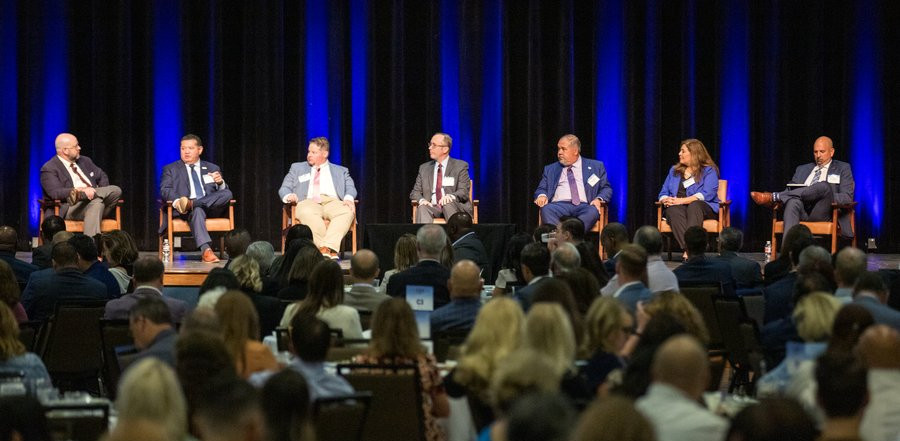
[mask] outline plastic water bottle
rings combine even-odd
[[[170,258],[170,246],[169,241],[166,237],[163,241],[162,253],[164,262],[169,262]]]
[[[765,262],[768,263],[770,262],[772,254],[772,246],[771,241],[766,241],[764,253],[765,253]]]

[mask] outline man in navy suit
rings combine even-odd
[[[355,201],[357,191],[348,169],[328,161],[330,145],[325,137],[317,137],[310,140],[308,148],[307,161],[293,163],[279,190],[279,196],[283,203],[297,203],[295,214],[295,221],[308,226],[312,230],[314,243],[324,255],[337,260],[340,244],[355,219]],[[326,227],[325,220],[330,221]]]
[[[164,166],[160,184],[160,195],[164,200],[173,201],[173,207],[181,217],[189,220],[192,234],[203,253],[201,258],[205,262],[214,263],[220,261],[210,247],[211,239],[206,227],[206,217],[218,217],[224,212],[233,196],[221,174],[219,166],[209,162],[201,162],[200,158],[203,148],[200,138],[192,133],[182,137],[180,145],[181,159]],[[164,232],[167,227],[164,221],[159,233]]]
[[[16,258],[16,246],[18,237],[15,229],[9,226],[0,226],[0,260],[6,261],[11,268],[15,276],[17,282],[21,285],[27,282],[31,274],[39,269],[38,267]]]
[[[858,279],[853,294],[853,303],[860,305],[867,309],[872,315],[876,323],[890,326],[899,331],[900,331],[900,312],[886,305],[888,296],[888,290],[881,276],[876,272],[863,272]]]
[[[593,227],[599,218],[599,212],[602,202],[610,200],[612,193],[603,163],[599,161],[585,158],[580,155],[581,142],[575,135],[567,134],[558,141],[558,162],[545,166],[540,184],[535,192],[535,204],[541,208],[540,212],[543,223],[557,225],[561,217],[566,216],[578,217],[584,224],[587,232]]]
[[[522,250],[520,257],[520,268],[523,279],[527,284],[526,286],[515,290],[515,296],[522,306],[525,311],[529,310],[536,290],[540,284],[550,279],[549,273],[551,257],[550,252],[544,244],[539,242],[534,242],[526,245]]]
[[[107,293],[107,288],[103,283],[82,273],[78,266],[78,256],[75,248],[70,242],[66,241],[54,245],[51,254],[54,268],[33,272],[21,297],[21,301],[30,320],[39,321],[46,319],[54,313],[56,304],[59,300],[72,299],[90,299],[107,300],[111,299]]]
[[[797,167],[787,189],[781,192],[751,192],[751,197],[758,205],[771,206],[779,202],[784,203],[784,232],[801,221],[829,221],[831,217],[831,202],[845,204],[853,201],[855,185],[850,165],[848,163],[832,159],[834,152],[832,140],[825,136],[820,136],[813,145],[814,162]],[[838,220],[842,236],[852,238],[853,233],[851,229],[849,212],[842,212]]]
[[[416,236],[417,243],[418,263],[414,266],[390,276],[386,290],[387,294],[393,297],[405,297],[407,286],[412,285],[433,287],[433,304],[436,309],[451,302],[447,282],[450,277],[450,270],[440,263],[441,255],[448,240],[447,236],[442,227],[434,224],[426,224],[419,229]]]
[[[485,247],[473,230],[473,221],[471,216],[465,212],[458,212],[449,217],[447,224],[447,232],[449,237],[452,242],[453,256],[453,262],[457,263],[463,260],[469,260],[475,263],[481,270],[481,275],[485,278],[489,279],[492,275],[491,265]]]
[[[738,255],[743,243],[743,234],[741,230],[731,227],[726,227],[720,232],[719,239],[719,255],[718,259],[727,263],[731,266],[733,276],[738,289],[754,288],[758,286],[762,285],[762,275],[760,265],[756,262]]]
[[[106,173],[92,162],[90,158],[80,155],[81,148],[76,137],[68,133],[60,133],[55,140],[56,156],[45,163],[40,170],[41,184],[45,199],[62,200],[59,216],[65,219],[84,220],[84,234],[93,237],[100,233],[102,217],[112,211],[122,193],[118,186],[110,185]],[[45,211],[45,216],[53,215],[52,207]]]
[[[708,243],[706,230],[699,226],[691,226],[685,232],[685,244],[687,249],[688,259],[680,266],[674,269],[673,272],[678,280],[679,286],[683,287],[693,284],[720,283],[722,287],[722,294],[735,297],[735,284],[732,274],[731,266],[727,263],[719,260],[706,257],[705,253]]]

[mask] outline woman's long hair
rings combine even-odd
[[[316,264],[309,279],[309,291],[305,299],[299,302],[296,313],[312,316],[317,315],[322,308],[328,309],[339,305],[343,303],[343,271],[338,263],[329,259]]]
[[[373,316],[371,325],[372,337],[369,347],[369,355],[378,358],[389,358],[393,357],[414,358],[424,354],[425,350],[420,341],[415,317],[411,308],[404,298],[393,298],[380,303]]]
[[[698,181],[702,176],[703,167],[710,166],[715,170],[717,175],[719,174],[719,169],[709,154],[703,143],[696,139],[686,139],[680,143],[680,146],[685,146],[691,154],[691,164],[686,166],[679,161],[674,165],[673,176],[682,176],[687,169],[693,175]]]

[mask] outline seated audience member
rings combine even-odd
[[[200,435],[199,438],[205,441],[257,441],[265,439],[265,420],[260,401],[260,394],[255,388],[245,381],[234,377],[222,377],[210,381],[199,395],[194,419]]]
[[[636,231],[634,237],[634,244],[640,246],[647,254],[647,274],[648,288],[651,292],[656,293],[667,291],[679,291],[678,281],[675,275],[666,265],[662,260],[661,254],[662,250],[662,235],[656,227],[652,226],[643,226]],[[601,290],[601,294],[605,296],[611,296],[619,287],[618,279],[614,274],[607,284]]]
[[[705,254],[707,246],[707,232],[702,227],[692,226],[685,231],[685,237],[686,251],[688,258],[683,264],[673,270],[681,287],[694,283],[720,283],[722,287],[722,294],[730,296],[735,296],[735,285],[730,265],[716,259],[708,258]]]
[[[548,245],[551,237],[549,236],[555,236],[557,232],[557,225],[549,224],[544,224],[538,225],[532,233],[532,242],[542,243],[546,246]]]
[[[352,256],[350,262],[350,269],[349,273],[352,280],[352,285],[349,291],[345,292],[344,297],[344,304],[360,310],[374,311],[380,303],[391,298],[379,291],[375,284],[375,280],[380,273],[379,260],[376,254],[370,250],[366,249],[362,249]]]
[[[52,440],[44,407],[37,398],[29,396],[0,396],[0,415],[4,416],[0,420],[0,440],[7,441],[48,441]]]
[[[644,282],[647,277],[647,256],[643,249],[636,245],[625,245],[619,252],[616,264],[616,271],[619,287],[611,296],[617,299],[632,313],[636,311],[638,302],[649,301],[653,296],[650,290],[645,286]]]
[[[811,232],[807,226],[799,224],[792,227],[785,232],[782,239],[781,246],[777,259],[771,261],[765,264],[763,269],[764,283],[769,285],[787,275],[793,270],[796,265],[791,259],[790,252],[794,247],[794,243],[799,240],[803,240],[812,243],[813,237]]]
[[[424,412],[424,427],[427,440],[445,439],[445,434],[435,418],[448,417],[450,410],[449,403],[435,359],[421,344],[413,311],[403,298],[394,298],[382,303],[372,317],[372,339],[365,354],[355,357],[354,363],[394,365],[399,364],[415,364],[418,368],[422,394],[421,401]]]
[[[278,270],[271,278],[277,283],[280,288],[283,288],[289,284],[289,276],[293,267],[294,261],[302,249],[310,247],[320,251],[311,240],[303,239],[297,239],[286,244],[287,247],[283,254]],[[321,256],[324,257],[331,257],[329,256]]]
[[[163,284],[164,265],[160,260],[154,257],[144,257],[134,262],[134,283],[136,287],[133,292],[107,302],[103,319],[114,320],[127,320],[131,309],[142,297],[154,297],[162,299],[167,306],[175,323],[181,323],[183,319],[190,309],[185,301],[164,296],[162,292]]]
[[[287,276],[287,285],[283,286],[277,294],[277,297],[282,300],[303,300],[308,293],[310,277],[315,266],[325,258],[317,248],[315,248],[311,242],[301,248],[296,253]]]
[[[0,303],[9,307],[18,323],[22,323],[28,321],[28,317],[20,300],[20,289],[12,269],[6,262],[0,260]]]
[[[458,212],[450,216],[447,222],[447,233],[452,244],[454,258],[453,262],[457,263],[463,260],[469,260],[476,263],[485,277],[489,277],[492,271],[489,258],[483,244],[474,231],[472,217],[469,213],[463,212]]]
[[[356,309],[343,304],[344,293],[343,284],[343,272],[338,263],[328,259],[317,264],[311,275],[309,293],[305,299],[291,304],[285,310],[280,323],[282,327],[288,327],[296,314],[314,316],[326,322],[331,329],[340,329],[344,339],[362,339],[362,328],[359,313]]]
[[[0,226],[0,261],[3,261],[9,265],[15,275],[15,279],[18,283],[25,284],[28,280],[31,274],[39,269],[39,267],[16,258],[16,251],[18,238],[16,230],[9,226]]]
[[[240,290],[250,299],[259,318],[259,331],[261,335],[270,335],[278,325],[284,310],[282,304],[277,298],[262,291],[264,286],[260,275],[258,263],[254,259],[242,255],[233,260],[231,269],[234,273],[240,285]]]
[[[416,244],[418,259],[418,263],[411,267],[390,277],[386,291],[391,297],[405,297],[407,286],[412,285],[433,287],[434,308],[438,308],[450,302],[449,293],[446,284],[450,276],[450,270],[441,263],[442,253],[448,240],[443,228],[438,225],[425,225],[419,228],[416,237]]]
[[[59,216],[48,216],[42,221],[40,234],[44,244],[32,250],[32,259],[31,263],[41,269],[51,268],[52,264],[51,257],[54,235],[61,231],[66,231],[66,225],[64,219]]]
[[[50,317],[54,312],[57,301],[71,299],[85,299],[106,300],[110,298],[105,284],[82,273],[78,266],[78,256],[74,246],[67,241],[54,245],[52,253],[53,268],[34,272],[30,278],[29,282],[22,294],[21,301],[30,320],[37,321],[42,321]]]
[[[283,270],[290,270],[290,262],[285,269],[284,261],[287,257],[288,253],[286,251],[295,240],[302,239],[315,246],[312,242],[313,238],[312,232],[308,225],[301,224],[294,224],[283,233],[285,236],[284,249],[285,251],[280,255],[274,257],[270,266],[268,276],[270,277],[274,277]]]
[[[0,304],[0,372],[21,371],[24,375],[25,384],[38,380],[44,380],[49,387],[51,383],[50,376],[42,360],[35,353],[27,352],[24,345],[19,338],[19,326],[12,312],[6,305]]]
[[[629,244],[628,234],[625,226],[620,223],[613,222],[606,225],[600,233],[600,242],[603,247],[604,251],[608,257],[604,264],[605,269],[608,274],[615,274],[615,265],[617,257],[623,246]]]
[[[308,383],[301,374],[291,369],[285,369],[271,377],[262,389],[260,395],[262,408],[265,420],[265,441],[302,441],[313,440],[315,436],[312,421],[312,407]]]
[[[834,268],[832,264],[832,256],[830,252],[821,246],[815,245],[806,248],[800,253],[797,270],[801,275],[805,273],[817,273],[828,283],[823,290],[833,294],[837,286],[834,274]]]
[[[448,284],[451,302],[433,311],[430,316],[431,335],[446,331],[470,330],[473,326],[481,306],[481,293],[483,286],[483,282],[480,276],[480,269],[475,262],[468,260],[460,260],[453,266]]]
[[[177,340],[175,345],[176,371],[185,396],[188,408],[188,421],[190,425],[190,431],[195,437],[199,435],[193,415],[201,394],[208,383],[217,378],[238,378],[234,363],[225,346],[221,333],[203,332],[185,332],[184,324],[181,329],[182,333]],[[193,315],[206,309],[202,308],[194,311]]]
[[[318,399],[353,394],[355,389],[342,377],[326,371],[324,364],[328,350],[331,344],[331,334],[327,323],[312,316],[298,315],[294,316],[289,327],[291,352],[298,357],[285,367],[302,374],[308,386],[309,402]],[[255,385],[268,384],[275,372],[267,371],[252,376],[250,382]]]
[[[598,395],[605,395],[608,388],[604,388],[607,376],[613,371],[624,367],[625,363],[620,353],[632,331],[634,323],[632,317],[618,300],[606,297],[596,298],[588,311],[584,324],[584,334],[580,350],[581,358],[587,360],[586,364],[582,365],[580,373],[586,380],[589,391]]]
[[[581,267],[581,259],[577,249],[570,243],[566,242],[562,242],[557,245],[555,249],[551,251],[551,261],[550,266],[552,274],[559,274],[565,272],[574,270]]]
[[[525,284],[521,274],[520,263],[520,256],[523,248],[532,241],[529,235],[522,233],[517,233],[508,240],[502,265],[494,284],[493,296],[500,296],[513,294],[515,289]]]
[[[669,338],[676,335],[685,333],[686,329],[676,318],[667,313],[660,313],[643,322],[639,311],[636,332],[630,337],[623,352],[629,354],[629,361],[622,376],[621,380],[611,384],[614,393],[636,399],[646,394],[651,382],[651,369],[657,349]],[[633,346],[633,349],[628,349],[627,346]],[[612,380],[608,377],[607,382]]]
[[[536,287],[532,301],[532,306],[539,303],[548,303],[557,304],[562,307],[568,319],[573,331],[576,342],[576,348],[581,342],[581,338],[583,334],[583,316],[579,311],[573,294],[567,284],[555,278],[552,278]]]
[[[592,303],[599,295],[600,291],[600,286],[596,278],[591,272],[582,267],[574,270],[565,272],[558,274],[554,274],[554,278],[565,283],[570,289],[573,295],[577,309],[580,315],[584,316]]]
[[[577,375],[575,367],[576,343],[574,333],[562,307],[556,304],[542,303],[535,303],[526,316],[524,334],[524,347],[546,355],[554,366],[552,374],[561,378],[560,390],[570,398],[576,407],[583,408],[594,396],[593,391],[588,391],[587,386],[583,379]]]
[[[485,304],[479,312],[472,329],[461,348],[457,366],[448,374],[444,381],[448,395],[453,398],[467,397],[474,423],[479,432],[494,420],[494,414],[490,406],[489,387],[492,375],[504,363],[509,354],[519,347],[523,338],[524,313],[517,302],[507,297],[497,297]]]
[[[245,228],[239,227],[225,233],[224,240],[225,250],[228,256],[228,260],[225,265],[225,268],[229,268],[235,258],[242,256],[246,253],[247,249],[252,241],[250,234]]]
[[[900,311],[895,310],[886,305],[888,292],[883,280],[879,274],[874,272],[863,272],[859,277],[855,286],[853,296],[853,303],[858,304],[866,308],[873,316],[876,323],[888,325],[900,331]]]
[[[865,409],[869,399],[866,368],[853,354],[845,353],[827,353],[817,358],[815,373],[817,403],[826,415],[819,440],[860,440],[860,427]]]
[[[215,310],[222,324],[223,336],[226,348],[233,359],[236,370],[241,377],[247,378],[253,373],[266,370],[274,370],[279,368],[277,360],[269,348],[260,341],[259,326],[259,319],[251,301],[246,295],[238,291],[229,291],[216,303]]]
[[[852,247],[846,247],[837,253],[835,260],[834,274],[837,287],[834,294],[840,300],[845,303],[852,302],[852,297],[853,289],[860,275],[867,270],[867,256],[862,250]]]
[[[581,261],[580,266],[588,271],[604,285],[609,279],[609,275],[606,270],[595,246],[590,243],[585,241],[585,229],[581,220],[577,218],[569,218],[561,221],[558,229],[557,242],[568,242],[575,246],[579,253]]]
[[[819,432],[815,421],[798,402],[789,398],[766,398],[744,408],[733,418],[725,441],[816,441]]]
[[[621,396],[611,396],[594,402],[580,417],[572,435],[571,441],[655,441],[656,437],[652,425],[635,407],[633,401]]]
[[[549,280],[550,253],[547,248],[543,243],[535,242],[527,245],[523,248],[520,258],[521,260],[521,271],[523,279],[527,285],[519,289],[515,292],[515,296],[525,310],[529,309],[531,305],[535,290],[544,281]]]
[[[173,326],[172,317],[167,305],[161,298],[154,296],[143,296],[130,308],[129,319],[129,328],[136,347],[141,351],[132,362],[132,365],[143,358],[158,358],[171,366],[175,367],[174,348],[177,334]]]
[[[417,249],[416,234],[405,233],[399,238],[395,244],[393,256],[394,268],[385,272],[380,284],[381,291],[385,293],[390,278],[395,274],[406,270],[416,265],[418,261],[418,253]]]
[[[566,398],[558,392],[546,393],[535,392],[526,395],[515,401],[507,415],[507,439],[521,441],[567,441],[577,416],[575,410]]]
[[[257,261],[260,267],[260,272],[264,279],[271,279],[270,269],[275,258],[274,249],[271,243],[267,241],[254,241],[248,246],[245,254]]]
[[[188,314],[185,317],[179,328],[179,334],[182,336],[190,333],[197,332],[207,333],[221,338],[222,334],[222,326],[213,308],[207,307],[201,307],[193,310]]]
[[[777,281],[770,284],[764,288],[763,293],[765,300],[764,324],[775,320],[789,316],[793,306],[793,298],[795,291],[795,287],[799,278],[798,269],[800,261],[800,256],[803,250],[810,246],[815,245],[811,237],[800,236],[793,240],[791,246],[786,253],[792,266],[789,272]]]
[[[115,405],[117,413],[118,423],[146,420],[163,426],[169,440],[181,440],[185,438],[187,427],[187,407],[185,397],[172,366],[158,359],[148,357],[130,366],[120,381]]]
[[[79,233],[68,241],[74,246],[78,257],[78,267],[84,274],[101,282],[106,286],[107,297],[110,299],[118,298],[121,294],[119,284],[115,277],[110,272],[107,264],[98,260],[99,256],[97,247],[93,238]]]
[[[831,332],[831,336],[828,344],[827,351],[853,352],[862,335],[867,329],[875,324],[874,319],[871,314],[862,306],[850,304],[842,306],[838,311],[835,317]]]
[[[900,332],[886,325],[876,325],[865,331],[860,339],[857,350],[861,360],[868,367],[868,381],[869,399],[859,433],[863,439],[875,441],[891,441],[897,439],[900,434]]]
[[[109,271],[115,278],[119,285],[120,293],[125,294],[129,289],[132,281],[133,271],[133,264],[139,258],[139,253],[135,242],[131,235],[122,230],[116,230],[102,234],[100,240],[101,255],[104,261],[109,267]]]
[[[690,334],[704,345],[708,345],[710,340],[708,329],[700,312],[688,298],[677,292],[670,292],[659,293],[653,300],[642,305],[641,312],[637,313],[639,323],[644,318],[648,319],[660,314],[667,314],[675,318],[684,328],[686,333]]]
[[[199,288],[198,301],[198,308],[204,307],[213,308],[218,300],[225,292],[240,289],[240,284],[232,271],[219,267],[211,269],[206,278]]]
[[[727,420],[714,414],[698,403],[709,381],[708,357],[706,351],[696,339],[687,335],[679,335],[666,340],[659,348],[653,358],[651,375],[653,381],[644,397],[637,400],[636,407],[649,419],[661,441],[674,440],[722,440],[728,428]]]
[[[720,232],[718,245],[719,251],[719,259],[728,263],[731,267],[737,289],[753,288],[762,285],[762,277],[761,268],[757,262],[738,255],[743,243],[743,232],[737,228],[727,227]]]

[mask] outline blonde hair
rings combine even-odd
[[[118,387],[118,397],[115,404],[118,414],[119,421],[147,420],[164,425],[169,438],[173,440],[179,440],[185,437],[187,426],[187,410],[186,401],[174,370],[159,359],[152,357],[148,357],[138,362],[127,370]]]
[[[628,313],[619,301],[611,297],[598,297],[590,305],[585,318],[581,352],[583,357],[589,358],[598,348],[610,353],[617,353],[620,348],[613,347],[608,338],[624,326],[623,315]]]
[[[524,314],[518,302],[507,297],[497,297],[485,304],[478,313],[475,323],[461,349],[461,355],[453,378],[473,393],[485,399],[489,385],[491,375],[510,353],[519,347],[523,338],[523,330]]]
[[[835,317],[842,304],[839,300],[832,295],[824,292],[813,292],[801,298],[798,302],[793,312],[793,316],[799,336],[806,342],[817,342],[826,341],[830,337]]]
[[[26,348],[19,339],[19,326],[11,309],[5,304],[0,301],[0,361],[4,361],[14,357],[22,355],[26,352]]]
[[[507,411],[515,399],[531,392],[553,392],[559,389],[561,377],[561,373],[556,372],[553,361],[544,354],[527,348],[522,348],[511,353],[491,377],[490,388],[490,401],[494,408],[501,413]]]
[[[245,255],[241,255],[233,260],[229,268],[233,272],[242,288],[249,288],[258,293],[262,291],[263,285],[260,274],[260,268],[258,262],[254,259]]]
[[[525,319],[525,347],[536,351],[549,357],[554,366],[554,374],[561,375],[573,366],[575,355],[575,341],[573,329],[566,313],[559,304],[541,302],[533,305]]]
[[[652,301],[644,305],[644,311],[651,317],[661,312],[673,316],[685,329],[690,334],[699,340],[703,345],[707,345],[710,340],[709,333],[704,320],[698,309],[683,295],[676,291],[666,291],[657,294]]]
[[[228,291],[217,301],[214,308],[219,318],[222,329],[222,334],[226,348],[234,361],[238,372],[243,372],[246,366],[246,357],[245,348],[248,340],[259,340],[259,319],[255,308],[247,295],[239,291]]]

